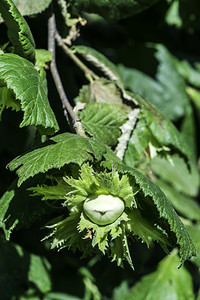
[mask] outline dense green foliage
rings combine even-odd
[[[0,138],[1,170],[0,201],[0,294],[3,300],[101,300],[164,299],[190,300],[200,299],[200,261],[199,146],[198,131],[200,124],[200,87],[199,4],[194,0],[189,5],[183,0],[114,0],[110,1],[86,0],[67,1],[63,0],[1,0],[0,5]]]

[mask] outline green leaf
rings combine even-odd
[[[3,230],[7,240],[9,240],[11,231],[12,231],[13,227],[15,227],[17,225],[18,221],[15,221],[12,226],[8,229],[6,229],[5,222],[5,217],[9,207],[10,203],[13,198],[15,193],[14,190],[10,190],[10,191],[5,192],[3,196],[0,199],[0,204],[1,208],[0,215],[0,226]]]
[[[164,112],[164,105],[165,107],[165,115],[170,116],[171,119],[175,119],[182,116],[186,110],[186,109],[189,104],[189,100],[186,93],[186,85],[183,78],[180,75],[177,68],[177,59],[170,53],[166,47],[160,44],[156,46],[157,51],[155,55],[159,62],[158,70],[157,71],[156,78],[163,88],[164,100],[162,104],[162,109],[159,109]],[[162,102],[162,100],[159,101]]]
[[[200,222],[199,222],[195,224],[189,223],[185,225],[192,238],[197,251],[197,253],[196,257],[192,257],[191,260],[194,264],[196,264],[199,269],[200,267],[200,242],[199,238],[200,234]]]
[[[155,214],[155,219],[154,223],[158,224],[162,228],[166,231],[173,244],[174,244],[174,239],[173,235],[175,235],[177,241],[175,242],[180,246],[180,250],[181,264],[187,259],[194,255],[195,255],[196,251],[191,238],[172,206],[164,194],[159,188],[159,187],[152,182],[150,180],[135,169],[129,167],[121,164],[117,164],[117,170],[122,173],[127,173],[133,176],[136,183],[140,187],[144,197],[140,198],[140,204],[143,208],[144,212],[147,211],[149,216]],[[156,211],[150,212],[152,205],[157,208],[157,214]],[[165,222],[169,223],[169,228],[167,228]]]
[[[176,190],[164,182],[160,180],[156,180],[155,183],[160,187],[167,197],[174,207],[178,213],[191,220],[193,220],[200,221],[200,207],[196,200],[194,199],[186,196]]]
[[[128,213],[129,220],[127,223],[127,227],[144,242],[146,243],[148,248],[149,248],[152,241],[157,241],[167,252],[167,246],[169,246],[169,242],[167,240],[167,235],[165,236],[162,231],[157,228],[151,224],[143,217],[142,216],[139,210],[135,209],[134,209]]]
[[[86,60],[92,64],[104,73],[110,80],[117,81],[119,85],[122,84],[121,81],[121,79],[118,73],[117,67],[103,55],[99,52],[92,48],[85,46],[74,46],[73,49],[77,53],[83,56]]]
[[[21,105],[21,108],[24,113],[23,121],[21,122],[20,127],[31,125],[39,126],[41,130],[42,127],[47,133],[53,133],[58,130],[58,125],[53,112],[49,104],[43,83],[41,78],[38,73],[35,69],[33,64],[21,57],[15,54],[2,54],[0,57],[0,79],[4,81],[8,89],[12,90],[15,95],[16,99],[20,101]]]
[[[81,90],[80,91],[79,96],[75,98],[75,102],[77,103],[81,102],[82,103],[92,103],[90,102],[105,103],[112,104],[122,106],[123,104],[121,95],[121,91],[114,81],[111,81],[104,78],[100,78],[100,79],[94,81],[88,85],[83,86]]]
[[[137,14],[151,6],[157,2],[159,0],[145,0],[141,2],[142,1],[136,0],[112,0],[108,1],[100,0],[73,0],[75,1],[70,0],[70,2],[74,11],[81,12],[85,11],[86,12],[98,14],[106,19],[110,21],[114,21],[131,16]]]
[[[42,299],[38,296],[37,295],[37,290],[32,288],[29,289],[23,293],[24,294],[19,296],[21,297],[16,298],[16,297],[11,300],[17,300],[15,299],[20,300],[38,300]]]
[[[49,293],[46,295],[45,296],[43,300],[56,300],[54,299],[59,300],[82,300],[82,298],[79,298],[72,295],[61,293],[55,293],[51,292],[53,293]]]
[[[192,167],[192,173],[196,173],[198,178],[198,175],[197,156],[197,149],[196,136],[197,132],[195,116],[195,110],[191,107],[193,106],[188,106],[187,112],[182,122],[181,127],[181,132],[184,139],[189,146],[190,158],[191,163]],[[199,105],[200,103],[200,97],[199,99]],[[200,115],[200,109],[199,111],[199,117]],[[195,187],[196,185],[196,179],[195,181]]]
[[[128,282],[126,281],[122,281],[120,285],[116,288],[114,289],[113,294],[113,299],[118,300],[127,299],[125,298],[129,295],[130,291],[129,289]]]
[[[165,299],[182,300],[195,300],[192,282],[192,278],[190,274],[184,266],[180,269],[177,269],[178,261],[178,257],[175,250],[172,253],[161,261],[156,271],[145,276],[143,276],[140,282],[136,283],[128,296],[124,300],[133,300],[131,299],[144,300],[146,299],[151,300],[161,300]]]
[[[17,229],[30,227],[33,223],[41,217],[53,211],[49,206],[39,198],[32,198],[29,191],[26,189],[33,185],[33,187],[36,183],[34,179],[22,185],[20,188],[17,188],[17,183],[15,180],[13,183],[9,188],[9,189],[0,199],[1,212],[0,215],[0,225],[3,229],[7,240],[9,241],[12,230],[16,227]]]
[[[6,88],[8,87],[0,87],[0,119],[1,121],[1,116],[4,109],[12,108],[12,110],[19,111],[21,108],[19,101],[16,101],[13,92],[10,90]]]
[[[53,143],[49,145],[41,147],[13,160],[8,166],[11,171],[17,169],[17,173],[19,177],[18,185],[21,185],[24,181],[33,176],[39,173],[43,173],[53,168],[57,168],[59,169],[63,166],[70,163],[75,163],[79,165],[86,161],[94,161],[94,156],[97,161],[100,161],[103,157],[107,158],[107,154],[110,160],[115,162],[117,159],[114,154],[106,146],[91,139],[82,137],[77,135],[68,133],[64,133],[56,136],[50,139]]]
[[[82,111],[80,111],[78,115],[81,120],[84,129],[89,135],[94,137],[97,140],[101,141],[101,142],[111,146],[116,145],[121,132],[120,127],[125,121],[127,119],[127,115],[122,108],[116,105],[112,105],[104,103],[92,103],[87,105],[86,105]]]
[[[200,71],[194,67],[187,61],[186,60],[180,61],[176,60],[178,61],[176,62],[178,71],[185,80],[189,83],[195,86],[196,87],[200,87]]]
[[[166,19],[165,19],[168,24],[172,26],[176,26],[177,28],[181,28],[182,26],[182,21],[179,14],[179,1],[177,0],[173,1],[172,1],[168,10],[166,14]]]
[[[10,40],[14,47],[15,53],[33,62],[35,61],[35,45],[34,40],[29,27],[25,20],[20,13],[15,5],[12,0],[1,0],[0,5],[0,12],[8,28],[8,35]]]
[[[141,126],[142,127],[137,129],[143,131],[144,137],[139,137],[140,141],[140,148],[144,146],[147,141],[149,135],[149,141],[160,151],[162,148],[165,152],[166,149],[169,154],[169,149],[172,153],[175,152],[180,154],[185,160],[187,163],[189,156],[188,149],[180,133],[170,121],[163,115],[151,104],[146,102],[141,98],[128,92],[124,92],[124,98],[135,103],[139,103],[141,107],[140,118],[143,119]],[[145,126],[144,124],[145,121]],[[150,137],[149,134],[150,132]]]
[[[148,146],[150,141],[151,141],[152,137],[151,133],[146,125],[145,119],[140,117],[135,128],[128,142],[127,148],[125,152],[124,159],[124,163],[130,166],[135,166],[135,164],[143,158],[146,160],[145,151],[145,150]]]
[[[134,129],[134,134],[135,136],[136,128],[135,130],[135,125],[138,120],[140,109],[138,108],[134,108],[128,115],[128,121],[125,122],[121,127],[122,134],[118,140],[118,144],[115,150],[116,155],[122,160],[123,160],[125,153],[125,151],[127,155],[128,150],[126,145],[130,145],[130,137]],[[131,152],[131,157],[133,156],[132,154],[136,154],[134,150],[133,152]],[[133,165],[131,163],[127,165]],[[127,152],[126,150],[127,148]]]
[[[18,8],[22,15],[30,15],[40,13],[47,8],[52,1],[53,0],[36,0],[32,1],[26,0],[14,0],[15,4]]]
[[[155,105],[168,119],[175,120],[183,116],[189,103],[188,97],[186,93],[186,85],[183,78],[179,73],[177,66],[177,59],[162,45],[157,45],[156,48],[157,49],[156,56],[159,62],[155,80],[147,75],[137,70],[133,69],[127,68],[122,65],[118,66],[118,70],[121,76],[125,87],[131,90],[135,94],[137,94],[143,98],[149,103]]]
[[[51,61],[52,57],[52,53],[50,51],[43,49],[36,49],[36,56],[35,67],[39,72],[40,75],[43,81],[45,87],[45,91],[47,95],[48,93],[47,86],[48,86],[46,78],[46,72],[45,68],[48,68],[48,63]]]
[[[0,279],[0,291],[2,299],[10,299],[14,296],[21,294],[22,288],[32,284],[42,293],[48,292],[51,288],[51,284],[48,270],[49,268],[47,261],[43,258],[25,251],[19,246],[10,242],[6,242],[0,235],[0,266],[1,272]]]
[[[191,172],[188,170],[186,165],[182,159],[176,155],[172,155],[174,156],[171,156],[171,163],[167,160],[163,158],[157,157],[155,157],[152,161],[152,169],[155,174],[164,181],[172,185],[179,193],[187,195],[191,197],[194,197],[198,195],[199,183],[199,176],[198,171],[192,169]]]
[[[41,257],[32,254],[30,257],[30,265],[28,275],[29,281],[34,283],[36,287],[40,290],[40,292],[44,293],[44,294],[51,290],[51,283],[50,278],[48,274],[48,270],[50,269],[50,266],[47,260],[41,258]]]
[[[35,62],[36,67],[41,68],[43,68],[47,66],[47,63],[51,61],[52,57],[52,53],[50,51],[43,49],[36,49],[36,64]]]

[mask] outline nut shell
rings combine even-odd
[[[84,202],[83,209],[87,217],[94,223],[100,225],[107,225],[114,222],[115,221],[120,217],[124,210],[124,203],[120,198],[112,196],[113,195],[92,195]]]

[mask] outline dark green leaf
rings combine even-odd
[[[150,211],[150,204],[152,200],[152,205],[156,207],[158,214],[157,220],[155,222],[162,228],[164,223],[164,227],[163,229],[168,231],[169,238],[172,233],[175,235],[177,241],[176,241],[180,248],[180,252],[181,262],[182,263],[187,259],[194,255],[195,255],[196,251],[191,238],[172,206],[164,194],[160,189],[160,188],[139,172],[137,170],[121,164],[117,164],[117,170],[123,173],[127,173],[133,176],[136,182],[140,187],[145,197],[141,199],[140,206],[144,201],[144,211]],[[169,225],[169,229],[166,229],[166,221]],[[171,236],[172,240],[172,244],[174,244],[173,237]],[[148,205],[148,207],[145,206]]]
[[[0,225],[3,229],[7,240],[9,240],[12,231],[16,226],[18,229],[26,227],[25,228],[29,227],[31,224],[42,216],[53,211],[40,198],[33,197],[30,196],[30,192],[26,191],[32,184],[33,186],[37,183],[34,181],[28,182],[24,184],[19,188],[17,188],[16,180],[10,187],[8,191],[0,198],[0,205],[1,209],[0,216]]]
[[[117,67],[103,55],[99,52],[92,48],[84,46],[74,46],[73,49],[75,49],[75,52],[83,56],[87,61],[91,63],[105,74],[110,80],[117,81],[119,85],[120,83],[121,85],[121,79],[118,73]]]
[[[184,27],[185,27],[191,31],[191,30],[200,28],[199,21],[198,21],[200,17],[200,2],[197,0],[192,0],[189,2],[186,0],[179,0],[179,8],[180,16],[183,22]]]
[[[51,290],[51,285],[50,278],[48,274],[48,270],[50,269],[50,266],[48,262],[40,257],[36,255],[31,254],[30,257],[30,264],[28,276],[29,281],[34,283],[37,288],[44,294]]]
[[[132,101],[140,104],[141,108],[140,118],[143,118],[146,124],[140,128],[145,131],[145,137],[144,141],[141,141],[140,144],[146,143],[146,137],[147,139],[150,131],[151,138],[149,142],[153,144],[157,143],[157,146],[155,145],[158,148],[168,147],[171,152],[176,152],[180,154],[187,162],[189,157],[188,149],[180,133],[170,121],[163,115],[151,104],[146,102],[141,98],[130,93],[124,91],[124,96],[128,101]]]
[[[21,293],[22,287],[28,286],[31,282],[40,292],[44,293],[48,292],[51,288],[51,284],[49,275],[47,265],[48,267],[47,261],[43,258],[29,253],[24,251],[21,247],[10,242],[6,242],[1,236],[0,239],[0,267],[1,271],[0,278],[0,288],[1,298],[5,300],[10,300],[14,295],[16,296]]]
[[[159,0],[145,0],[141,1],[137,0],[112,0],[108,1],[100,0],[76,0],[74,1],[70,0],[71,4],[74,10],[81,12],[83,11],[91,13],[95,13],[100,15],[106,19],[110,21],[115,21],[139,13],[144,10],[156,3]]]
[[[194,67],[187,61],[186,60],[180,61],[177,60],[176,65],[177,63],[177,69],[179,73],[180,73],[182,77],[186,79],[187,81],[188,82],[196,87],[200,87],[200,74],[199,70]]]
[[[68,133],[64,133],[56,136],[50,139],[54,143],[35,150],[13,160],[8,166],[12,170],[17,169],[17,173],[19,177],[18,185],[19,185],[30,177],[42,172],[44,173],[53,168],[60,168],[65,165],[71,163],[75,163],[79,165],[86,161],[94,161],[94,156],[97,161],[101,160],[103,156],[109,155],[110,159],[115,156],[106,146],[91,139],[82,137],[77,135]]]
[[[189,272],[183,266],[181,269],[177,269],[178,261],[178,257],[175,250],[172,253],[161,261],[156,271],[147,275],[142,278],[140,282],[136,283],[129,295],[124,300],[134,300],[132,299],[143,300],[147,299],[150,300],[162,300],[166,299],[181,300],[193,300],[195,299],[194,295],[192,282],[192,278]]]
[[[186,86],[184,81],[182,77],[179,73],[177,65],[178,60],[174,57],[171,54],[163,45],[159,45],[155,47],[157,48],[156,57],[158,59],[159,63],[156,76],[157,81],[141,72],[137,70],[124,67],[125,66],[120,65],[118,69],[123,81],[125,88],[129,88],[133,92],[139,95],[143,98],[150,103],[154,105],[169,119],[174,120],[183,116],[189,103],[187,94],[186,93]]]
[[[160,187],[172,204],[178,213],[189,219],[194,220],[196,220],[200,221],[200,207],[196,200],[195,199],[188,197],[187,197],[176,190],[164,182],[160,180],[155,180],[156,184]]]
[[[129,145],[130,138],[133,131],[134,129],[134,136],[136,131],[135,127],[137,120],[138,122],[138,117],[140,113],[140,108],[136,108],[131,111],[130,111],[128,115],[128,119],[121,127],[122,134],[118,140],[118,144],[115,150],[116,155],[122,160],[123,160],[126,151],[126,153],[128,152],[127,145]],[[131,152],[131,156],[132,158],[134,153],[135,154],[135,151]],[[130,162],[126,164],[128,164],[128,165],[132,166],[134,165]],[[126,150],[127,148],[127,152]],[[142,150],[143,152],[143,149]],[[134,158],[133,159],[134,161]]]
[[[130,166],[135,166],[135,164],[143,158],[146,159],[145,152],[145,148],[149,146],[148,145],[151,140],[151,133],[146,125],[144,118],[140,118],[142,119],[139,119],[131,137],[129,139],[127,148],[125,152],[124,159],[124,163]]]
[[[200,238],[199,240],[200,232],[200,224],[199,222],[196,224],[191,224],[193,223],[186,224],[186,227],[192,238],[197,251],[197,256],[192,258],[191,259],[192,262],[196,264],[199,269],[200,267]]]
[[[0,119],[1,121],[1,116],[4,109],[12,108],[12,110],[14,110],[19,111],[21,107],[19,101],[16,101],[13,92],[10,90],[6,88],[8,87],[0,87]]]
[[[160,106],[162,106],[162,109],[159,109],[164,112],[165,109],[165,114],[168,118],[175,119],[182,116],[186,110],[187,106],[188,106],[189,102],[186,92],[186,85],[183,79],[180,75],[178,71],[177,64],[177,59],[169,52],[165,46],[161,45],[156,46],[157,51],[155,55],[159,62],[159,64],[156,76],[157,80],[163,88],[164,101],[160,100]]]
[[[4,81],[8,89],[12,90],[17,100],[20,100],[21,104],[21,108],[24,113],[24,117],[22,122],[20,125],[21,127],[31,125],[42,127],[46,129],[46,133],[53,133],[58,130],[58,125],[53,112],[49,104],[45,90],[45,87],[43,83],[41,78],[38,73],[35,69],[33,64],[21,57],[17,55],[13,54],[2,54],[0,57],[0,79]]]
[[[111,146],[116,145],[121,132],[120,127],[125,121],[127,119],[127,115],[121,107],[116,105],[112,105],[104,103],[93,103],[86,105],[82,111],[80,111],[79,116],[81,120],[84,130],[96,139],[106,144]]]
[[[35,58],[35,45],[33,37],[29,27],[25,20],[20,13],[15,5],[12,0],[1,0],[0,3],[0,12],[8,28],[8,35],[10,40],[14,47],[16,53],[32,62],[34,62]]]
[[[72,295],[61,293],[55,293],[51,292],[53,293],[48,293],[43,300],[56,300],[54,299],[59,300],[82,300],[82,298],[79,298]]]
[[[127,299],[125,298],[129,295],[130,291],[127,281],[122,281],[120,285],[119,287],[118,285],[118,287],[114,289],[113,294],[113,299],[118,300]]]

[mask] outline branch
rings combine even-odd
[[[60,36],[58,32],[56,32],[55,37],[58,43],[58,45],[62,47],[64,51],[76,64],[85,74],[86,78],[91,82],[91,80],[100,78],[86,66],[72,51],[65,43],[61,36]]]
[[[50,65],[50,69],[52,74],[53,79],[60,97],[64,110],[68,112],[71,117],[73,121],[73,125],[76,131],[76,133],[82,136],[86,136],[82,127],[80,119],[77,116],[73,110],[73,109],[65,93],[59,73],[56,65],[55,52],[55,38],[56,28],[55,17],[52,11],[51,10],[51,14],[48,20],[48,49],[52,54],[52,60]]]

